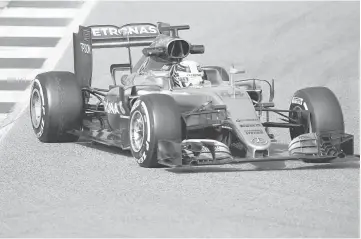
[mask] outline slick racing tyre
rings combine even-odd
[[[69,130],[76,129],[80,129],[81,124],[83,103],[81,90],[77,82],[74,74],[69,72],[48,72],[37,75],[32,86],[30,98],[30,116],[33,129],[38,139],[43,142],[70,142],[77,141],[79,137],[68,133]]]
[[[182,137],[182,133],[181,116],[176,103],[171,96],[160,94],[149,94],[138,97],[140,98],[133,104],[130,115],[129,125],[130,149],[133,156],[141,167],[152,168],[161,166],[158,163],[157,158],[158,140],[162,139],[167,140],[173,140],[180,141]]]
[[[317,132],[333,131],[335,132],[344,133],[345,129],[344,126],[344,122],[342,110],[337,98],[331,90],[325,87],[312,87],[299,90],[295,93],[292,99],[289,109],[298,111],[302,110],[306,110],[310,111],[310,118],[311,124],[308,123],[308,115],[305,113],[300,116],[296,113],[290,113],[289,116],[294,119],[302,123],[303,127],[294,128],[290,128],[290,135],[292,139],[302,134]]]

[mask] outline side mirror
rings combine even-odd
[[[233,64],[230,68],[230,72],[229,70],[230,76],[230,80],[229,84],[233,87],[235,87],[235,80],[233,75],[240,74],[246,73],[245,72],[245,70],[243,69],[236,69]]]
[[[124,71],[131,70],[131,65],[128,63],[124,63],[126,64],[114,64],[110,65],[110,73],[113,75],[116,70]]]
[[[119,85],[116,83],[120,80],[117,79],[121,79],[124,75],[128,75],[132,73],[131,66],[129,63],[127,64],[112,64],[110,67],[110,71],[114,86],[115,85]]]
[[[237,69],[233,67],[235,66],[231,66],[230,69],[230,74],[242,74],[246,72],[244,69]]]

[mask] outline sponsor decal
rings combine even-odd
[[[303,140],[307,140],[311,138],[308,136],[299,136],[298,139]]]
[[[90,30],[89,29],[85,29],[83,28],[82,34],[83,32],[83,37],[84,41],[89,42],[90,38]]]
[[[203,75],[199,73],[198,74],[196,73],[192,73],[185,75],[188,77],[200,77]]]
[[[304,105],[305,110],[308,110],[308,106],[307,106],[306,102],[303,102],[303,107]]]
[[[245,132],[247,135],[262,134],[263,134],[263,131],[261,130],[245,130]]]
[[[227,147],[219,145],[215,146],[215,152],[229,152],[229,149],[228,151]]]
[[[132,111],[137,108],[140,104],[140,100],[136,100],[136,101],[133,105],[131,111]]]
[[[269,142],[265,139],[258,137],[254,138],[253,138],[251,142],[258,145],[264,145],[268,143]]]
[[[235,91],[235,93],[234,93],[231,91],[221,91],[219,94],[223,97],[233,97],[234,94],[236,97],[243,97],[244,95],[244,93],[239,91]]]
[[[202,153],[210,153],[210,151],[208,147],[203,146],[201,150]]]
[[[119,28],[115,26],[106,26],[92,27],[91,29],[93,38],[102,37],[109,37],[107,36],[113,37],[117,37],[137,35],[137,36],[148,35],[158,35],[159,33],[158,28],[152,25],[136,25],[132,26],[127,26]]]
[[[119,110],[116,103],[114,102],[112,102],[104,101],[105,111],[110,114],[120,114]]]
[[[293,97],[291,103],[294,104],[302,105],[303,103],[303,99],[298,97]]]
[[[162,71],[166,71],[170,70],[171,66],[169,65],[164,65],[161,69]]]
[[[256,118],[254,119],[237,119],[236,122],[250,121],[257,121],[260,119]]]
[[[238,126],[243,127],[260,127],[263,125],[261,124],[241,124]]]
[[[146,157],[146,150],[144,150],[142,156],[136,161],[140,164],[143,163],[145,161]]]
[[[146,125],[147,129],[147,141],[150,142],[150,127],[149,122],[150,124],[150,119],[149,115],[148,110],[144,102],[142,100],[141,105],[144,111],[145,115],[145,122],[147,126]]]
[[[61,80],[60,78],[56,78],[57,88],[57,90],[59,94],[59,110],[62,111],[64,106],[64,99],[66,98],[65,91],[64,87],[61,84]],[[60,117],[60,123],[59,127],[58,132],[63,132],[64,124],[65,120],[65,116],[62,114]]]
[[[211,149],[213,148],[214,152],[217,153],[225,153],[223,152],[229,153],[229,151],[227,147],[220,145],[217,145],[213,146],[202,146],[202,148],[200,152],[201,153],[211,153]],[[193,150],[189,150],[193,152],[193,153],[198,151]]]
[[[119,29],[115,27],[98,27],[96,28],[92,28],[92,36],[94,37],[111,36],[123,36],[123,32]]]
[[[121,31],[125,32],[126,35],[131,35],[148,34],[157,34],[159,33],[157,28],[154,26],[140,25],[142,26],[134,26],[124,27],[120,29]]]
[[[122,114],[125,114],[125,110],[123,106],[123,102],[121,100],[118,104],[120,110]]]
[[[38,133],[37,131],[36,135],[39,139],[43,134],[44,132],[45,120],[44,122],[45,112],[45,99],[41,85],[38,79],[35,79],[34,82],[34,86],[33,86],[34,88],[36,83],[37,84],[39,88],[39,90],[41,101],[41,119],[40,126],[37,127],[40,127]],[[35,90],[37,90],[36,88]]]
[[[137,163],[142,164],[145,160],[149,152],[150,144],[149,146],[150,140],[150,130],[149,121],[150,123],[149,117],[148,110],[144,102],[139,100],[137,100],[134,105],[133,104],[132,110],[139,106],[140,104],[142,110],[143,110],[144,115],[143,117],[144,121],[144,125],[146,129],[142,129],[145,131],[143,133],[147,132],[146,139],[144,134],[143,134],[145,143],[144,142],[139,151],[139,155],[142,155],[138,158],[136,158]]]
[[[41,137],[43,135],[44,129],[45,124],[44,119],[45,114],[43,113],[42,112],[42,117],[40,126],[40,130],[39,131],[36,135],[37,137]],[[44,112],[44,109],[41,111]]]
[[[226,126],[222,125],[221,128],[225,129],[232,130],[233,128],[229,126]]]
[[[125,110],[123,106],[123,102],[121,101],[118,103],[114,102],[110,102],[106,100],[104,102],[105,111],[110,114],[125,114]]]
[[[301,135],[294,139],[303,140],[317,140],[317,137],[315,135],[311,134],[312,135]]]
[[[91,53],[91,49],[89,44],[81,43],[80,44],[80,45],[82,52],[86,54],[90,54]]]

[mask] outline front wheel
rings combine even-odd
[[[289,109],[295,111],[290,113],[290,117],[303,126],[299,127],[290,128],[290,135],[292,140],[289,145],[289,152],[292,154],[308,154],[315,155],[320,153],[330,156],[336,156],[340,150],[349,153],[349,149],[345,148],[346,146],[337,147],[331,143],[331,137],[326,136],[322,138],[327,140],[320,146],[317,142],[318,135],[325,135],[336,134],[343,135],[345,131],[342,111],[339,103],[335,95],[330,89],[323,87],[310,87],[297,91],[294,95]],[[317,162],[328,163],[333,159],[322,159]],[[314,158],[312,160],[306,162],[314,162]]]
[[[301,89],[296,92],[293,97],[289,109],[295,111],[301,111],[308,110],[311,114],[304,113],[298,114],[300,113],[291,112],[289,116],[302,124],[302,127],[292,128],[290,130],[291,140],[302,134],[316,132],[322,133],[323,132],[329,132],[344,133],[345,130],[342,110],[338,100],[333,92],[329,89],[325,87],[311,87],[309,88]],[[310,121],[308,118],[309,115]]]
[[[140,96],[138,100],[134,103],[131,110],[129,123],[130,149],[133,156],[141,167],[152,168],[159,167],[157,156],[158,140],[171,140],[180,142],[182,138],[181,123],[181,116],[177,104],[171,96],[160,94],[147,94],[149,95]]]

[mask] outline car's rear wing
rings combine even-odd
[[[130,52],[129,48],[134,47],[143,47],[150,46],[155,39],[160,33],[158,28],[156,25],[148,23],[133,23],[131,24],[127,24],[120,27],[112,25],[102,25],[80,26],[78,33],[73,33],[74,64],[74,71],[78,81],[82,87],[87,87],[91,85],[92,71],[92,55],[93,49],[106,48],[124,47],[128,48],[130,61],[130,66],[132,65]]]
[[[92,47],[95,48],[103,48],[122,47],[126,47],[149,46],[160,33],[157,26],[153,24],[147,23],[133,23],[131,24],[127,24],[119,27],[112,25],[99,25],[87,26],[91,29]]]
[[[129,68],[132,69],[132,60],[130,48],[135,47],[146,47],[151,45],[160,34],[169,35],[175,34],[179,30],[189,29],[189,26],[171,26],[167,23],[159,22],[155,25],[150,23],[133,23],[124,25],[120,27],[112,25],[102,25],[80,26],[78,33],[73,33],[74,66],[74,71],[81,87],[87,87],[91,86],[92,70],[92,55],[93,49],[106,48],[116,48],[121,47],[128,48],[129,60]]]

